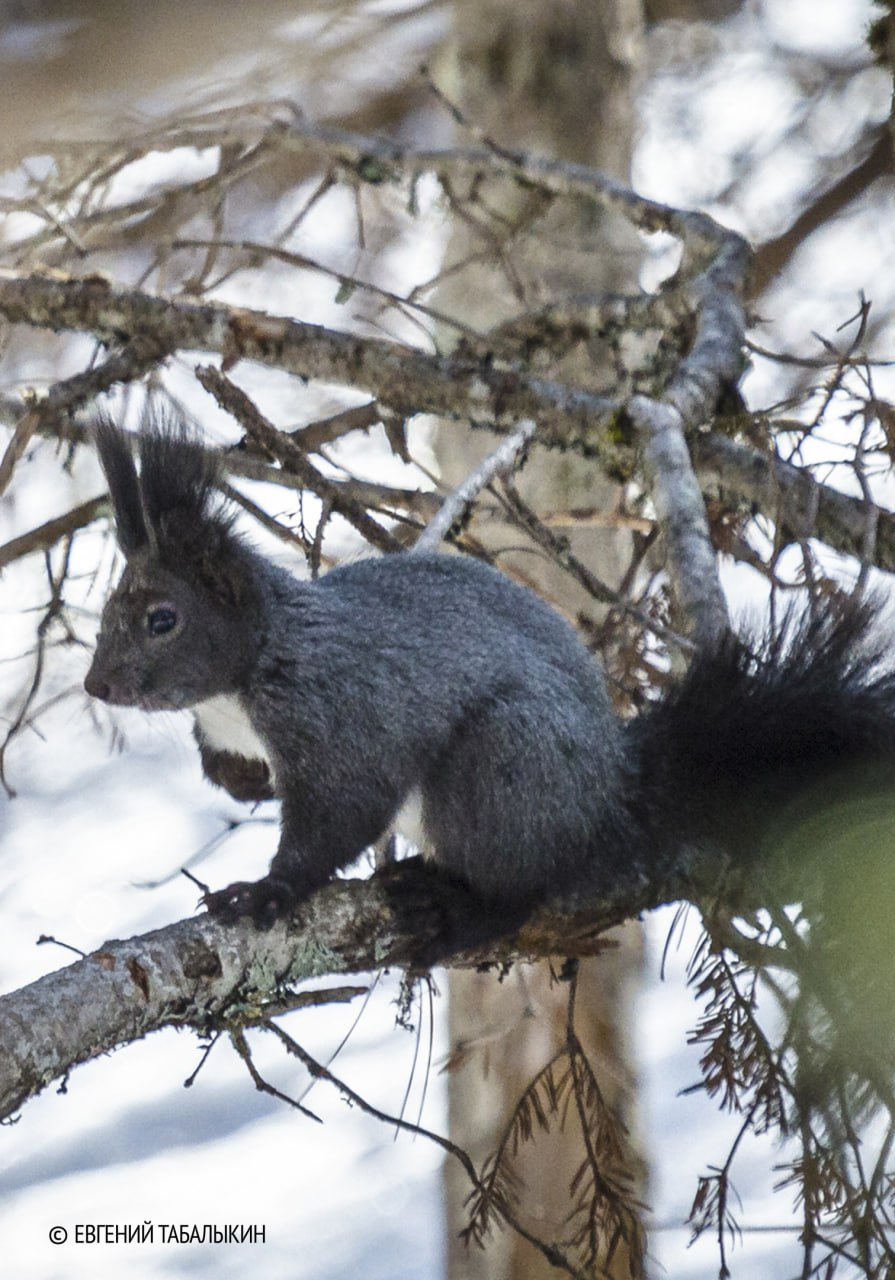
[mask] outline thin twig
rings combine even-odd
[[[275,1023],[269,1022],[262,1025],[281,1039],[288,1052],[299,1058],[314,1078],[325,1080],[334,1086],[350,1104],[388,1125],[431,1141],[459,1161],[474,1188],[481,1188],[481,1181],[474,1164],[466,1151],[441,1134],[412,1122],[382,1111],[374,1106],[316,1060],[296,1041]],[[553,1265],[579,1280],[588,1280],[584,1273],[574,1266],[557,1246],[541,1240],[514,1218],[507,1215],[507,1221],[511,1227],[544,1255]]]
[[[12,436],[0,461],[0,496],[4,493],[12,477],[15,466],[22,456],[39,422],[39,413],[33,408],[25,413],[16,425]]]
[[[272,1085],[261,1076],[254,1064],[249,1046],[243,1031],[239,1029],[230,1031],[230,1038],[238,1055],[244,1063],[257,1089],[285,1103],[295,1109],[308,1118],[322,1124],[321,1118],[300,1102]]]
[[[312,465],[304,452],[293,439],[276,429],[261,413],[244,391],[213,366],[202,366],[195,371],[198,380],[262,447],[272,457],[302,480],[306,487],[326,501],[369,542],[381,550],[390,552],[400,550],[400,544],[388,531],[369,516],[365,510],[332,484]]]
[[[597,577],[569,548],[567,540],[553,533],[525,502],[511,481],[505,480],[499,497],[507,512],[530,536],[596,600],[619,609],[637,621],[664,642],[686,653],[693,652],[693,642],[659,623],[638,606]]]
[[[435,551],[443,540],[447,537],[452,527],[466,516],[479,493],[487,486],[496,475],[508,473],[514,468],[520,455],[534,436],[537,429],[535,421],[525,420],[448,495],[436,516],[431,520],[414,545],[413,552],[424,553]]]

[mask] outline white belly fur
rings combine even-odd
[[[262,759],[270,766],[266,747],[253,727],[249,718],[237,698],[230,695],[219,695],[195,706],[192,710],[203,740],[210,748],[251,759]]]

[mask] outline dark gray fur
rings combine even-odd
[[[480,918],[454,940],[467,942],[517,923],[534,905],[572,891],[601,891],[694,843],[736,844],[732,798],[771,781],[775,793],[841,761],[895,756],[895,685],[863,643],[868,618],[852,615],[839,646],[829,644],[838,622],[756,659],[734,641],[702,659],[664,706],[627,728],[611,712],[602,671],[567,624],[538,598],[482,563],[451,555],[399,555],[350,563],[312,583],[299,581],[239,540],[216,499],[216,464],[176,422],[155,423],[141,432],[139,480],[126,436],[106,419],[95,430],[128,565],[106,608],[86,690],[112,703],[152,708],[191,708],[221,694],[236,698],[264,747],[265,760],[245,757],[199,738],[205,773],[243,799],[275,792],[282,802],[282,836],[268,878],[208,895],[209,908],[227,918],[249,913],[261,924],[319,887],[384,833],[409,792],[421,792],[429,853],[481,910]],[[151,635],[146,621],[159,607],[176,611],[177,624],[162,635]],[[823,697],[823,716],[810,710]]]

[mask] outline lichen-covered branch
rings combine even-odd
[[[611,475],[631,476],[636,470],[636,433],[626,426],[620,401],[551,380],[492,367],[484,356],[434,357],[396,343],[345,334],[228,306],[181,303],[114,286],[100,278],[66,280],[38,275],[23,277],[0,274],[0,313],[13,322],[54,329],[87,332],[106,342],[126,341],[126,348],[86,374],[76,376],[42,413],[38,433],[59,433],[59,411],[67,413],[113,383],[137,376],[144,358],[146,367],[158,361],[165,350],[198,349],[235,357],[234,344],[242,344],[243,355],[295,372],[372,392],[402,415],[431,410],[506,434],[523,417],[535,417],[539,442],[546,447],[580,449]],[[860,555],[866,528],[866,503],[815,480],[810,473],[716,432],[701,431],[687,436],[702,491],[784,520],[787,530],[817,536],[845,554]],[[231,472],[301,488],[301,479],[248,457],[234,455],[229,461]],[[880,513],[874,563],[886,570],[895,570],[895,515],[882,509]],[[700,384],[700,368],[710,369],[707,336],[704,360],[684,362],[681,380],[711,394],[716,386]],[[21,409],[9,398],[0,404],[0,418],[10,423],[21,418]],[[141,351],[133,336],[149,332],[159,341]],[[75,440],[82,432],[70,422],[66,433]],[[682,397],[691,410],[699,395]],[[425,515],[432,514],[431,495],[426,495]],[[388,502],[388,494],[380,488],[376,500]],[[717,375],[730,370],[729,358]],[[370,422],[366,408],[360,422]]]
[[[192,1027],[201,1032],[244,1025],[292,1006],[283,992],[309,978],[374,970],[390,965],[412,967],[420,938],[392,914],[382,875],[366,880],[335,881],[321,890],[289,918],[262,932],[247,922],[225,927],[204,914],[130,940],[109,942],[84,959],[0,999],[0,1118],[9,1117],[33,1096],[76,1065],[167,1026]],[[620,886],[615,896],[585,907],[575,916],[542,915],[526,925],[516,938],[461,959],[468,963],[505,961],[515,955],[592,954],[602,948],[597,934],[664,899],[671,900],[676,891],[668,884]]]
[[[136,289],[118,288],[100,277],[66,280],[38,274],[22,277],[0,272],[0,313],[9,321],[58,331],[89,332],[105,343],[129,342],[133,337],[151,334],[168,350],[198,350],[219,354],[228,366],[243,357],[305,378],[369,391],[382,407],[402,415],[433,413],[508,433],[523,418],[534,418],[550,432],[554,443],[605,454],[606,465],[622,462],[609,429],[620,404],[613,398],[514,370],[496,368],[485,358],[433,356],[395,342],[336,331],[286,318],[217,303],[199,304],[167,300]]]
[[[693,260],[713,255],[732,235],[706,214],[696,211],[681,210],[641,196],[617,181],[586,166],[569,161],[537,157],[493,146],[485,148],[431,150],[411,148],[393,139],[360,134],[303,120],[281,125],[283,149],[320,154],[349,170],[362,182],[375,184],[417,177],[425,173],[450,176],[451,180],[474,179],[482,175],[507,177],[557,196],[584,197],[616,211],[644,231],[664,231],[683,239]]]
[[[660,525],[666,535],[681,612],[690,625],[697,644],[709,646],[720,638],[728,626],[727,611],[704,505],[687,448],[681,415],[673,405],[641,397],[633,397],[628,409],[644,441],[644,463]]]
[[[698,433],[690,442],[693,460],[703,493],[743,505],[753,514],[763,513],[780,525],[782,542],[807,537],[816,537],[839,553],[860,558],[867,527],[867,503],[863,498],[848,494],[816,479],[810,471],[715,432]],[[877,518],[873,563],[887,572],[895,572],[895,513],[875,507]]]

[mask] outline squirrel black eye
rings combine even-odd
[[[162,606],[151,611],[147,618],[147,627],[151,636],[160,636],[171,631],[176,625],[178,620],[176,611],[172,608],[167,606]]]

